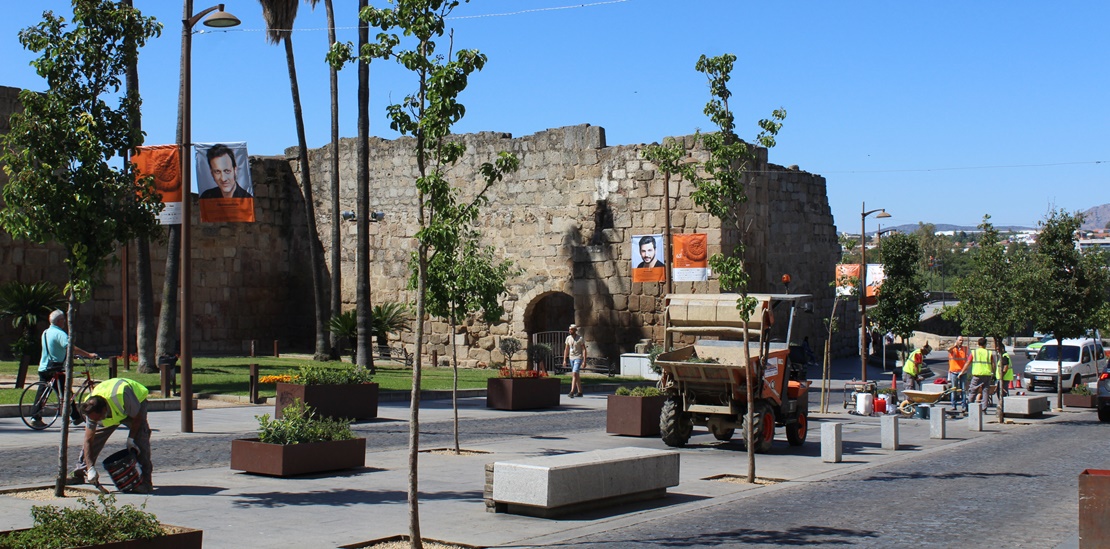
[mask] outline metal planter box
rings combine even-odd
[[[1092,549],[1110,546],[1110,470],[1086,469],[1078,476],[1079,508],[1079,549]]]
[[[232,441],[231,469],[247,472],[282,477],[362,467],[365,465],[366,439],[359,438],[348,440],[284,445],[263,443],[256,439],[237,439]]]
[[[607,412],[606,433],[639,437],[656,436],[660,435],[660,417],[663,405],[666,397],[661,395],[657,396],[631,396],[609,395],[607,399]]]
[[[1064,406],[1076,408],[1093,408],[1097,407],[1097,395],[1082,395],[1078,394],[1064,393],[1062,396],[1062,402]]]
[[[491,378],[487,380],[487,407],[502,410],[522,410],[546,408],[559,406],[561,391],[560,379],[550,377],[532,378],[519,377],[517,378]]]
[[[163,524],[164,527],[174,528],[176,532],[155,538],[148,539],[121,541],[87,546],[75,547],[71,549],[200,549],[202,545],[202,530],[171,526]],[[0,532],[0,538],[9,533],[21,532],[27,529],[20,529]]]
[[[378,409],[379,387],[377,383],[333,385],[306,385],[286,383],[276,383],[275,418],[283,418],[282,410],[298,399],[308,406],[312,407],[320,417],[341,418],[356,420],[377,418]]]

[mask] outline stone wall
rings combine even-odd
[[[449,171],[448,178],[470,198],[479,186],[478,167],[501,151],[513,152],[521,161],[520,169],[489,191],[490,204],[484,208],[481,224],[485,242],[524,271],[509,281],[504,322],[489,328],[475,323],[461,328],[454,341],[471,345],[463,357],[466,364],[504,361],[496,345],[502,335],[523,338],[536,331],[565,329],[565,325],[551,326],[537,315],[544,297],[563,293],[573,300],[573,321],[583,326],[593,354],[615,359],[642,339],[663,340],[661,305],[663,283],[631,283],[632,234],[664,233],[663,174],[639,155],[644,145],[607,147],[602,128],[584,125],[550,130],[519,138],[489,132],[459,136],[468,149],[462,163]],[[823,344],[823,323],[833,303],[829,285],[840,253],[823,177],[767,163],[762,150],[744,211],[750,223],[746,236],[752,292],[782,292],[781,274],[792,275],[791,293],[814,293],[814,315],[799,315],[797,334],[809,335],[815,350]],[[390,141],[372,139],[370,146],[370,209],[385,213],[384,221],[370,224],[371,270],[373,301],[414,301],[406,286],[416,224],[414,179],[417,173],[411,137]],[[670,190],[673,232],[707,232],[712,253],[735,246],[736,234],[722,234],[719,221],[692,204],[690,183],[672,177]],[[344,227],[341,239],[344,307],[355,306],[355,224],[339,220]],[[341,209],[355,210],[355,139],[343,139],[340,144]],[[309,151],[315,197],[327,197],[330,147]],[[427,351],[445,355],[451,340],[445,324],[429,319],[430,343]],[[320,236],[326,250],[332,245],[330,209],[323,200],[316,203]],[[718,292],[717,281],[675,283],[674,292]],[[681,137],[694,156],[705,157],[691,136]],[[299,175],[294,148],[285,152]]]

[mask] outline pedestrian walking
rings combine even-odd
[[[1001,398],[1009,395],[1009,385],[1013,382],[1014,374],[1012,366],[1013,364],[1012,358],[1009,352],[1003,352],[999,361],[999,367],[995,377],[1000,381],[998,392]]]
[[[994,374],[996,359],[994,353],[987,348],[987,340],[984,336],[977,340],[978,348],[972,352],[970,360],[970,368],[969,401],[978,403],[982,409],[986,408],[988,392]]]
[[[580,378],[580,370],[587,356],[587,351],[585,345],[584,338],[578,333],[578,329],[575,324],[571,324],[568,329],[569,334],[565,341],[564,360],[564,367],[569,366],[571,370],[571,386],[569,398],[582,397]]]
[[[953,389],[951,396],[951,404],[954,410],[962,404],[965,411],[967,407],[967,399],[964,390],[966,377],[964,374],[968,359],[968,348],[965,344],[963,336],[958,336],[953,346],[948,349],[948,364],[949,366],[947,380],[949,384]]]

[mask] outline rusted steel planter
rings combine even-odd
[[[1062,404],[1068,407],[1089,408],[1093,408],[1097,407],[1097,395],[1083,395],[1067,393],[1062,394]]]
[[[155,538],[123,541],[76,547],[70,549],[200,549],[202,545],[202,530],[171,526],[163,524],[164,527],[174,528],[176,532]],[[5,531],[0,532],[0,539],[10,533],[24,532],[26,528],[17,530]]]
[[[1110,523],[1105,519],[1110,513],[1110,470],[1087,469],[1080,474],[1078,480],[1079,504],[1079,549],[1091,549],[1107,547],[1110,543]]]
[[[252,473],[283,477],[296,475],[325,472],[365,466],[366,438],[348,440],[284,445],[263,443],[256,439],[237,439],[232,441],[231,469]]]
[[[657,396],[645,396],[609,395],[607,399],[607,433],[638,437],[655,436],[660,435],[660,417],[663,405],[666,397],[661,395]]]
[[[532,378],[491,378],[487,380],[487,407],[500,410],[521,410],[546,408],[559,406],[560,401],[561,387],[559,379],[550,377]]]
[[[299,399],[305,404],[313,408],[319,417],[344,418],[355,420],[376,418],[378,410],[379,388],[378,383],[330,385],[306,385],[287,383],[276,383],[275,418],[283,418],[282,410],[293,403],[294,399]]]

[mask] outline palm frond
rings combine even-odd
[[[272,44],[277,44],[291,34],[292,29],[300,2],[296,0],[259,0],[267,27],[267,40]]]

